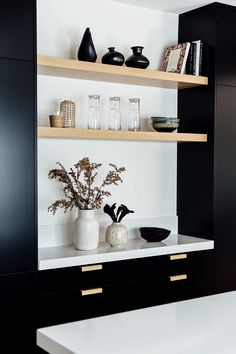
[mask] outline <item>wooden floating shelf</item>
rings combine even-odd
[[[189,88],[202,85],[208,85],[208,77],[171,73],[152,70],[131,68],[97,63],[86,62],[68,59],[45,56],[38,56],[37,59],[38,75],[44,75],[80,79],[109,82],[127,84],[139,85],[155,87],[180,89]]]
[[[83,139],[106,140],[115,140],[138,141],[148,141],[177,142],[207,142],[207,134],[180,133],[164,133],[141,131],[137,132],[129,131],[122,131],[100,130],[81,129],[75,128],[58,128],[42,127],[38,127],[38,138],[49,138],[72,139]]]

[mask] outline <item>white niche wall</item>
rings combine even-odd
[[[129,237],[137,237],[137,227],[146,224],[154,223],[164,227],[170,227],[173,233],[177,231],[176,202],[176,183],[177,143],[171,143],[108,141],[52,139],[38,139],[38,203],[39,247],[50,246],[71,243],[73,235],[73,222],[76,216],[76,211],[65,215],[62,210],[54,216],[46,211],[48,206],[55,200],[63,196],[60,184],[54,180],[48,180],[48,171],[56,166],[56,162],[60,161],[67,169],[84,156],[90,157],[91,161],[103,163],[103,167],[99,170],[99,176],[103,176],[108,170],[108,162],[127,167],[123,177],[124,182],[118,187],[110,187],[112,197],[105,199],[107,203],[123,203],[136,212],[123,220],[130,230]],[[177,15],[114,2],[107,0],[66,0],[38,0],[38,54],[75,59],[78,47],[86,27],[90,27],[99,62],[109,46],[114,46],[126,57],[131,54],[130,46],[141,44],[144,48],[143,54],[150,59],[150,69],[159,69],[165,47],[177,42],[178,24],[178,19]],[[128,97],[140,97],[141,103],[142,129],[150,129],[147,118],[153,115],[177,115],[177,91],[164,89],[72,79],[38,76],[38,126],[49,126],[48,116],[55,110],[59,102],[65,98],[69,97],[75,101],[77,110],[76,115],[76,125],[83,128],[87,126],[88,94],[99,94],[101,98],[101,126],[106,130],[108,118],[108,102],[109,96],[121,96],[122,129],[127,130]],[[100,212],[98,216],[104,222],[102,230],[110,220]]]

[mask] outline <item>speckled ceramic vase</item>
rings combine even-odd
[[[128,232],[126,227],[122,224],[113,222],[112,224],[107,227],[105,237],[106,241],[110,246],[115,247],[121,247],[121,248],[126,246],[128,239]]]
[[[94,210],[79,210],[77,219],[75,220],[74,239],[74,245],[75,249],[82,250],[92,250],[97,248],[98,247],[99,239],[99,224],[95,217]]]

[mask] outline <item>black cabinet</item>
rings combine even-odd
[[[36,156],[36,144],[35,139],[36,135],[35,102],[35,77],[34,64],[31,62],[0,59],[0,76],[1,78],[0,89],[0,179],[1,183],[0,188],[0,222],[1,226],[0,233],[0,274],[22,272],[28,271],[36,269],[37,261],[37,233],[36,210],[35,206],[36,200],[36,170],[35,166]]]
[[[177,201],[178,205],[177,210],[179,218],[179,232],[191,235],[197,235],[215,240],[214,263],[214,269],[213,273],[214,281],[213,292],[236,290],[236,284],[234,271],[236,267],[236,260],[234,249],[236,245],[235,238],[234,211],[236,207],[236,191],[235,187],[236,171],[236,144],[235,140],[236,130],[235,110],[236,106],[236,74],[235,65],[236,51],[234,47],[235,37],[234,25],[236,20],[236,7],[214,3],[180,15],[179,22],[179,42],[201,38],[204,42],[207,54],[209,81],[208,87],[188,90],[182,90],[178,92],[178,114],[181,118],[181,124],[180,131],[187,132],[197,129],[208,134],[208,142],[204,144],[178,144],[177,183],[178,194]],[[209,279],[213,276],[209,273]]]
[[[36,328],[35,314],[36,310],[36,278],[34,272],[25,273],[5,276],[0,276],[0,289],[1,323],[2,321],[0,336],[1,347],[4,353],[9,354],[17,353],[21,351],[25,353],[34,353],[35,346]]]
[[[217,101],[216,103],[215,126],[215,152],[214,165],[215,169],[214,188],[214,212],[215,218],[214,223],[215,227],[214,236],[216,248],[216,260],[215,264],[216,270],[216,275],[215,283],[217,291],[220,292],[230,289],[236,289],[235,273],[236,265],[235,249],[236,249],[235,215],[236,205],[236,189],[235,185],[236,177],[236,121],[235,115],[236,109],[236,87],[230,86],[217,85],[216,90]]]
[[[36,0],[25,0],[20,2],[17,0],[9,0],[1,4],[0,21],[0,57],[5,58],[20,59],[29,60],[33,60],[34,56],[35,49],[36,43],[36,20],[35,16],[36,6]]]
[[[212,250],[208,251],[200,251],[174,255],[168,255],[121,261],[100,264],[100,269],[83,273],[81,267],[77,267],[43,271],[38,272],[38,287],[39,291],[38,304],[38,327],[42,327],[67,322],[98,316],[106,315],[150,306],[154,306],[170,302],[183,300],[210,294],[212,290],[212,285],[207,275],[212,272]],[[90,295],[86,295],[87,290],[91,291]]]
[[[217,9],[216,37],[216,83],[224,85],[231,85],[236,86],[236,68],[235,64],[236,60],[236,46],[235,48],[236,38],[235,26],[236,16],[236,6],[229,6],[221,4],[217,4]]]
[[[2,323],[0,337],[1,347],[4,353],[11,354],[19,352],[34,353],[36,349],[35,343],[36,337],[36,297],[37,293],[35,272],[37,265],[37,237],[36,198],[36,67],[34,62],[35,54],[35,1],[28,0],[21,2],[11,0],[1,5],[0,20],[0,119],[0,198],[1,202],[0,211],[0,284],[1,317]]]

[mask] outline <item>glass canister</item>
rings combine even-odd
[[[109,129],[112,130],[120,130],[121,128],[121,124],[120,105],[120,97],[109,97]]]
[[[139,131],[140,129],[140,99],[138,98],[129,98],[129,106],[128,125],[128,130],[133,131]]]
[[[75,104],[72,100],[68,99],[66,99],[60,103],[60,114],[64,116],[64,127],[67,128],[75,128]]]
[[[98,95],[89,95],[88,97],[89,101],[88,120],[88,128],[91,129],[96,129],[94,130],[100,129],[100,96]]]

